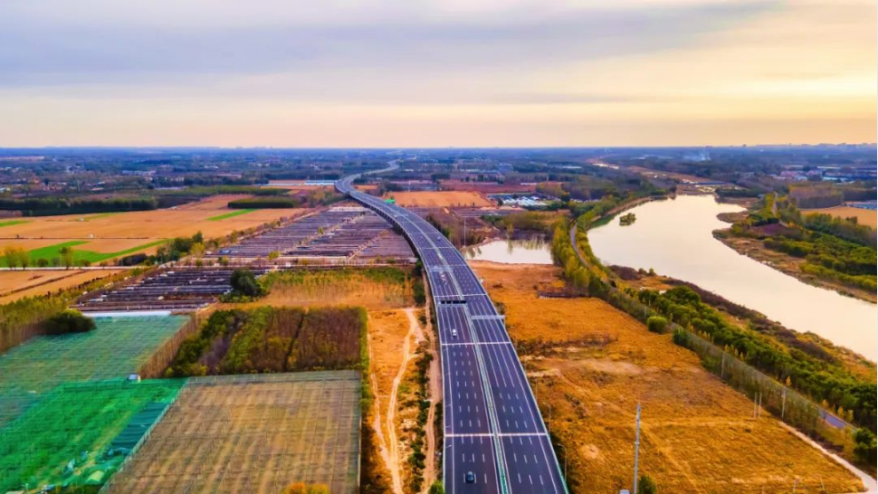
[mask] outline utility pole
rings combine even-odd
[[[467,246],[466,224],[467,219],[465,215],[463,219],[464,220],[463,231],[463,244],[465,250]]]
[[[638,403],[636,421],[635,455],[634,464],[633,494],[637,494],[638,490],[638,464],[639,454],[640,432],[641,405],[639,401]]]

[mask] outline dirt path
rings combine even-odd
[[[375,415],[372,423],[372,427],[376,434],[378,439],[379,450],[381,457],[391,474],[394,488],[395,494],[401,494],[401,483],[398,470],[391,468],[392,464],[388,447],[388,442],[383,432],[381,416],[381,403],[377,391],[375,391]],[[370,372],[370,376],[371,386],[373,390],[378,390],[377,380],[374,372]],[[370,361],[374,359],[373,351],[373,347],[371,343],[371,336],[367,334],[367,339],[369,346]],[[399,489],[396,488],[399,484]]]
[[[387,404],[384,422],[388,432],[386,442],[382,440],[382,454],[391,474],[394,493],[403,494],[403,489],[401,475],[401,470],[404,459],[400,458],[398,438],[396,434],[395,421],[398,389],[409,363],[413,356],[413,350],[419,342],[424,341],[424,335],[415,315],[414,309],[408,307],[405,312],[409,321],[409,329],[403,340],[402,350],[403,356],[400,367],[394,379]],[[375,426],[381,436],[382,422],[378,413]]]

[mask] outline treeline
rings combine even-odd
[[[286,195],[288,191],[286,189],[255,186],[251,185],[215,185],[211,186],[197,186],[171,190],[163,190],[157,191],[160,195],[179,196],[189,196],[202,198],[217,195],[243,194],[259,196],[281,196]]]
[[[822,402],[833,410],[838,410],[840,416],[860,426],[868,428],[874,432],[876,425],[876,385],[853,376],[838,363],[820,358],[795,348],[782,348],[752,329],[743,329],[727,322],[717,310],[704,303],[696,292],[687,286],[679,286],[661,293],[651,290],[642,290],[636,294],[641,302],[677,325],[695,332],[752,366],[810,397],[817,402]]]
[[[116,198],[101,198],[103,199],[43,197],[44,198],[28,198],[22,199],[0,198],[0,210],[10,210],[21,211],[23,216],[37,216],[115,212],[119,212],[153,210],[159,208],[159,201],[154,197]]]
[[[876,192],[874,181],[870,182],[855,182],[844,184],[810,183],[800,183],[789,186],[789,196],[793,198],[798,208],[809,209],[827,208],[841,205],[845,202],[875,200]]]
[[[760,190],[751,188],[718,188],[715,193],[721,198],[758,198],[762,193]]]
[[[182,343],[175,358],[165,372],[166,377],[177,377],[207,375],[349,369],[358,368],[361,362],[361,346],[366,327],[366,312],[361,308],[352,307],[311,309],[263,307],[252,310],[226,310],[213,313],[198,333]]]
[[[792,197],[799,208],[811,209],[832,207],[842,205],[845,200],[844,194],[841,190],[829,185],[813,185],[795,186],[790,188],[790,197]]]
[[[177,237],[170,240],[157,248],[156,253],[150,260],[156,263],[163,263],[172,261],[176,261],[190,254],[200,255],[205,252],[204,238],[200,231],[190,237]]]
[[[845,240],[859,244],[864,246],[875,247],[876,243],[876,231],[865,225],[859,225],[855,217],[846,219],[840,218],[826,214],[818,213],[801,216],[801,224],[807,229],[835,236]]]
[[[215,186],[200,186],[171,190],[149,190],[137,197],[114,197],[104,198],[80,197],[0,198],[0,210],[22,211],[22,216],[40,216],[140,211],[153,210],[163,207],[170,207],[198,200],[209,196],[231,194],[245,194],[268,198],[287,195],[288,190],[245,185],[217,185]],[[265,207],[297,207],[295,206],[261,206]]]
[[[598,295],[607,289],[598,275],[591,271],[588,266],[581,263],[576,252],[576,247],[571,242],[569,231],[572,223],[566,218],[559,221],[556,226],[552,242],[552,255],[554,263],[562,268],[562,277],[582,294]],[[583,253],[592,262],[592,266],[599,266],[589,249]],[[577,242],[582,248],[584,244],[577,238]],[[576,234],[585,237],[577,228]]]
[[[300,206],[299,201],[291,197],[256,197],[252,198],[246,198],[230,201],[227,206],[233,209],[280,209],[295,208]]]
[[[503,216],[493,215],[486,215],[481,218],[502,230],[509,232],[522,231],[541,232],[545,234],[550,234],[554,231],[554,227],[557,219],[557,214],[553,214],[548,212],[534,211],[527,211],[523,212],[517,212]]]

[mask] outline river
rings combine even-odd
[[[742,211],[740,206],[719,203],[711,196],[680,196],[673,200],[651,202],[630,209],[636,216],[636,223],[621,227],[617,219],[589,231],[589,239],[593,252],[605,264],[647,269],[653,268],[657,273],[690,282],[739,304],[758,311],[792,329],[802,332],[813,332],[836,344],[853,350],[874,362],[878,356],[878,308],[875,304],[844,296],[832,291],[812,286],[738,253],[712,236],[712,231],[729,226],[715,217],[720,213]]]

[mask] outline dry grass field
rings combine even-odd
[[[863,484],[847,470],[788,431],[781,423],[764,412],[760,418],[753,418],[753,403],[703,370],[695,354],[673,344],[669,335],[650,334],[641,323],[597,299],[539,299],[535,290],[557,283],[558,269],[550,266],[517,266],[477,262],[473,264],[494,299],[505,307],[511,337],[523,348],[522,342],[537,339],[553,342],[521,354],[550,430],[565,446],[570,479],[575,492],[618,492],[621,487],[630,487],[636,407],[639,401],[643,405],[640,470],[656,480],[660,492],[687,493],[787,493],[796,482],[800,491],[820,492],[822,482],[828,493],[860,492]]]
[[[258,210],[219,220],[208,221],[208,219],[236,211],[225,207],[229,201],[247,196],[228,195],[212,197],[193,203],[174,208],[150,211],[80,215],[70,215],[24,218],[22,222],[0,228],[0,252],[7,244],[31,250],[75,240],[85,242],[75,249],[104,253],[125,251],[173,237],[188,237],[201,230],[206,239],[223,236],[235,230],[243,230],[285,217],[299,216],[305,213],[307,209],[272,209]],[[153,253],[156,247],[152,246],[139,251]]]
[[[5,304],[29,296],[43,295],[49,292],[54,292],[115,274],[119,270],[94,270],[90,271],[68,270],[41,270],[39,271],[0,271],[0,304]]]
[[[818,213],[827,214],[844,219],[852,217],[856,217],[859,224],[866,225],[874,229],[878,228],[878,213],[874,210],[869,210],[847,206],[838,206],[838,207],[819,209],[806,209],[802,210],[802,214],[814,214]]]
[[[385,198],[395,198],[397,205],[405,207],[422,207],[431,208],[454,207],[488,207],[494,205],[481,194],[477,192],[467,191],[428,191],[426,192],[396,192],[385,194]]]
[[[372,310],[396,309],[413,306],[412,289],[405,283],[397,283],[370,278],[354,270],[344,273],[332,270],[297,273],[296,277],[290,275],[273,283],[268,295],[255,302],[247,304],[234,304],[234,307],[273,306],[357,306]]]

